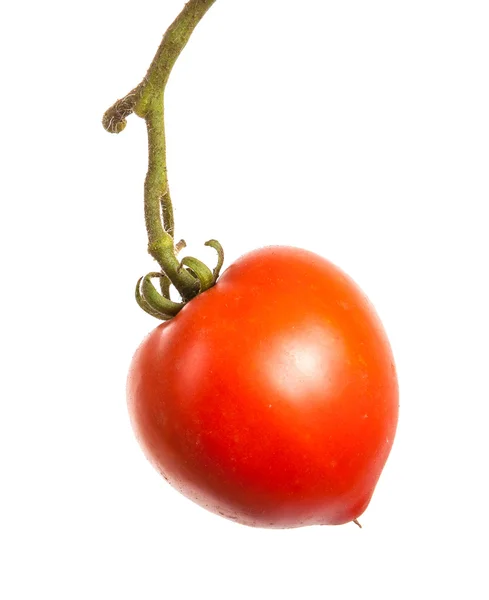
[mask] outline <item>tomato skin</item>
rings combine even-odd
[[[343,524],[359,517],[367,507],[392,445],[398,420],[398,385],[391,349],[380,321],[373,308],[356,284],[334,265],[315,254],[290,247],[266,247],[247,254],[227,269],[215,286],[190,302],[176,317],[153,330],[135,353],[128,378],[128,405],[133,427],[147,457],[164,477],[183,494],[209,510],[243,524],[260,527],[286,528],[317,524]]]

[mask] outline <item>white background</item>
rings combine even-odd
[[[388,331],[397,361],[401,390],[400,424],[393,451],[360,530],[353,525],[280,531],[254,530],[221,519],[192,504],[170,488],[143,458],[130,430],[125,403],[125,378],[132,352],[156,322],[137,308],[132,293],[137,278],[153,268],[146,246],[142,207],[142,186],[146,163],[145,124],[133,116],[121,136],[108,135],[99,124],[103,111],[142,79],[164,30],[183,5],[182,0],[7,2],[0,12],[1,106],[1,392],[0,596],[6,600],[227,599],[489,598],[487,539],[489,355],[488,223],[489,177],[489,11],[486,0],[337,1],[219,0],[199,27],[177,65],[168,88],[167,107],[170,180],[176,209],[177,231],[203,259],[215,259],[201,244],[214,236],[227,248],[227,265],[252,247],[281,243],[309,248],[334,261],[356,279],[373,301]]]

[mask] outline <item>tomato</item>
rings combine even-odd
[[[398,418],[398,386],[391,348],[381,323],[371,304],[352,280],[330,262],[310,252],[288,247],[268,247],[249,253],[228,268],[213,288],[194,298],[176,317],[153,330],[135,353],[128,379],[128,407],[134,428],[145,453],[159,472],[181,493],[211,511],[245,525],[272,528],[340,524],[355,520],[366,509],[392,446]]]

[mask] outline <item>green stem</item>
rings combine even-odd
[[[174,64],[189,40],[194,29],[216,0],[190,0],[165,34],[158,50],[143,81],[122,99],[117,101],[104,115],[103,125],[110,132],[119,134],[125,127],[127,117],[133,112],[145,119],[148,133],[149,162],[145,185],[145,222],[148,235],[148,250],[177,289],[185,301],[195,296],[199,291],[199,282],[188,270],[182,267],[175,254],[173,209],[169,191],[166,156],[166,144],[164,120],[164,91]]]
[[[149,160],[147,176],[145,182],[145,218],[149,245],[161,238],[160,208],[163,216],[163,226],[165,231],[174,238],[174,223],[173,208],[170,195],[167,172],[166,155],[166,142],[164,116],[164,100],[162,91],[157,110],[148,112],[145,119],[147,127]]]
[[[164,90],[174,64],[189,40],[196,26],[216,0],[189,0],[180,14],[166,32],[145,78],[142,83],[142,88],[135,112],[140,116],[145,116],[146,110],[156,100],[160,90]]]

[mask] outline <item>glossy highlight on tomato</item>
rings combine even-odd
[[[398,386],[391,348],[376,311],[355,283],[333,264],[311,252],[288,247],[266,247],[245,255],[227,269],[214,287],[193,299],[176,317],[154,329],[139,347],[132,362],[128,380],[128,405],[133,427],[147,457],[161,474],[184,495],[216,514],[249,526],[279,528],[347,523],[362,515],[368,504],[392,446],[398,418]]]

